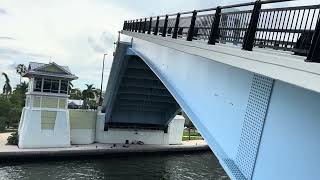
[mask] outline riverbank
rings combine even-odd
[[[131,154],[152,153],[163,153],[186,152],[207,151],[210,149],[204,140],[198,140],[184,141],[179,145],[146,145],[130,144],[126,145],[122,144],[103,144],[97,143],[86,145],[73,145],[68,148],[52,148],[30,149],[20,149],[14,145],[5,145],[7,136],[11,133],[2,133],[0,136],[0,159],[12,159],[21,160],[28,158],[37,159],[41,157],[46,158],[55,157],[59,156],[60,157],[90,156],[105,155],[127,155]]]

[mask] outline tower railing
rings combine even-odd
[[[245,3],[191,11],[162,15],[127,21],[124,22],[123,30],[166,37],[169,36],[173,38],[185,39],[187,41],[205,41],[210,45],[214,45],[218,43],[223,44],[231,44],[242,47],[243,50],[252,51],[254,47],[259,48],[270,48],[278,50],[289,51],[296,55],[307,56],[306,61],[311,62],[320,62],[320,4],[316,5],[289,7],[269,8],[263,8],[263,5],[288,1],[292,0],[273,0],[261,1],[259,0],[254,2]]]

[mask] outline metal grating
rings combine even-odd
[[[251,179],[253,172],[257,155],[264,124],[265,119],[268,107],[274,81],[273,79],[261,75],[255,74],[253,77],[247,106],[244,119],[244,123],[242,129],[241,136],[236,158],[236,163],[238,167],[242,173],[247,179]]]
[[[246,179],[242,173],[239,169],[238,167],[232,159],[223,159],[223,160],[231,172],[233,176],[236,180],[246,180]]]

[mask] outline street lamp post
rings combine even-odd
[[[101,82],[100,95],[99,102],[99,106],[103,105],[102,104],[103,99],[102,98],[102,91],[103,85],[104,71],[105,57],[107,54],[106,52],[103,57],[103,64],[102,69]]]

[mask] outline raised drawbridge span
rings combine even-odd
[[[319,140],[320,131],[320,40],[319,5],[295,7],[263,8],[272,1],[259,1],[255,2],[139,19],[125,22],[122,34],[133,39],[129,43],[119,42],[109,79],[104,107],[106,114],[106,130],[109,126],[126,125],[129,121],[135,124],[142,122],[153,128],[165,129],[168,123],[181,107],[194,123],[228,174],[233,179],[317,179],[320,148]],[[134,112],[122,118],[127,111]],[[121,123],[120,119],[128,119]],[[150,118],[155,121],[150,123]]]

